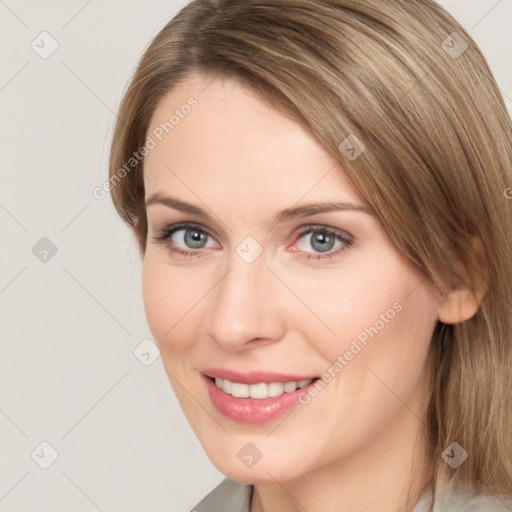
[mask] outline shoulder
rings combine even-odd
[[[453,512],[512,512],[512,502],[511,498],[496,496],[498,495],[483,494],[473,495],[461,488],[449,490],[442,498],[440,502],[436,502],[435,506],[431,510],[432,494],[431,490],[426,491],[421,497],[413,511],[414,512]]]
[[[414,508],[413,512],[512,512],[512,499],[488,494],[472,495],[460,488],[456,490],[449,490],[439,502],[431,510],[432,490],[428,490],[422,495]],[[250,508],[253,486],[249,484],[240,484],[226,477],[223,481],[219,484],[190,511],[193,512],[250,512]]]
[[[253,486],[249,484],[240,484],[228,478],[226,478],[218,485],[190,511],[193,512],[250,512],[250,504],[252,496],[252,492]]]

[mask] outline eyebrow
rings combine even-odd
[[[286,208],[279,211],[276,215],[274,220],[274,224],[298,218],[305,217],[317,214],[338,211],[354,211],[364,213],[370,215],[374,215],[372,210],[369,206],[343,202],[324,202],[320,203],[313,203]],[[186,202],[168,196],[164,196],[158,193],[155,193],[148,197],[145,202],[146,207],[156,204],[160,204],[186,213],[195,215],[205,219],[209,217],[208,212],[204,209]]]

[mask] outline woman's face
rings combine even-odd
[[[365,452],[374,454],[392,442],[396,448],[416,435],[426,400],[431,336],[437,320],[439,295],[434,285],[411,263],[401,257],[376,217],[368,210],[336,159],[303,127],[273,109],[235,81],[208,80],[195,74],[169,93],[155,111],[148,134],[156,145],[146,155],[144,177],[149,230],[143,269],[143,292],[147,319],[178,400],[208,456],[220,471],[241,483],[292,479],[329,464],[342,464]],[[242,374],[227,374],[221,390],[208,376],[217,370]],[[324,377],[317,381],[295,391],[290,381]],[[277,395],[269,398],[243,398],[245,392],[258,396]],[[342,202],[362,208],[341,208]],[[258,375],[254,372],[270,372],[279,375]],[[250,382],[271,384],[248,387]]]

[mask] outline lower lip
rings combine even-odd
[[[314,385],[318,379],[313,380],[311,383],[304,387],[291,392],[287,392],[277,397],[271,397],[264,399],[242,398],[238,398],[226,393],[216,385],[215,381],[208,377],[203,375],[211,401],[220,413],[232,420],[237,422],[251,424],[259,424],[269,422],[278,418],[288,412],[300,403],[299,396],[303,393],[308,393],[308,388]]]

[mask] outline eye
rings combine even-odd
[[[311,226],[303,230],[296,236],[294,244],[288,250],[294,252],[299,252],[301,257],[318,259],[334,257],[352,245],[353,241],[351,235],[345,234],[324,226]],[[181,256],[202,256],[205,249],[220,248],[219,244],[208,232],[198,225],[186,223],[165,226],[157,236],[151,236],[156,243],[163,243],[171,253]]]
[[[196,228],[183,228],[177,230],[171,235],[170,240],[176,245],[181,248],[200,249],[208,247],[208,242],[210,237],[207,233]]]
[[[305,254],[308,259],[312,257],[318,259],[325,257],[332,257],[351,246],[352,242],[351,238],[324,226],[319,226],[315,227],[311,227],[299,233],[295,243],[289,250],[299,251]]]
[[[168,225],[160,232],[158,236],[152,236],[156,242],[165,243],[171,252],[178,253],[185,256],[199,255],[202,253],[202,249],[206,249],[218,246],[217,242],[206,231],[195,225],[185,224]]]

